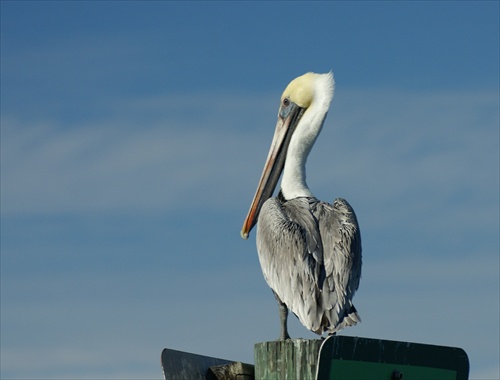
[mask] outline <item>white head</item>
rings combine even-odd
[[[262,205],[272,194],[283,170],[281,190],[286,199],[312,195],[305,182],[305,164],[309,153],[315,141],[321,130],[333,96],[334,86],[333,73],[324,74],[307,73],[291,81],[281,96],[281,103],[278,114],[278,120],[268,156],[256,193],[241,232],[242,237],[247,238],[250,231],[255,224]]]
[[[304,109],[303,115],[298,122],[289,144],[285,163],[281,185],[281,190],[286,200],[305,196],[313,196],[306,184],[305,166],[309,153],[321,130],[333,96],[334,90],[334,85],[333,74],[331,73],[323,74],[308,73],[293,80],[287,87],[283,93],[282,98],[281,113],[287,98],[291,102],[297,104],[300,108]]]

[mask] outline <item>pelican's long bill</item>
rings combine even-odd
[[[304,109],[285,98],[281,105],[274,135],[268,155],[257,189],[241,231],[242,238],[247,239],[251,230],[255,226],[261,208],[265,201],[271,197],[276,186],[283,169],[289,143],[296,127],[304,111]]]

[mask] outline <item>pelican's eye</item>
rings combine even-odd
[[[288,107],[290,103],[290,101],[288,97],[285,97],[282,102],[283,107]]]

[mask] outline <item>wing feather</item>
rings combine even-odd
[[[324,202],[319,202],[313,212],[318,220],[320,232],[324,245],[324,260],[326,279],[323,291],[324,299],[325,315],[330,324],[328,329],[332,332],[337,331],[345,326],[354,324],[360,319],[352,303],[352,299],[359,285],[361,275],[362,259],[361,237],[356,216],[351,206],[344,199],[338,198],[331,205]]]
[[[276,294],[300,320],[306,327],[312,330],[317,330],[321,323],[318,317],[318,299],[321,287],[319,285],[320,273],[322,269],[322,246],[319,233],[309,234],[306,229],[314,226],[313,230],[318,231],[312,215],[307,208],[306,210],[310,215],[309,220],[297,209],[304,205],[298,204],[283,205],[277,198],[269,198],[262,207],[257,224],[257,248],[262,269],[266,281]],[[300,224],[295,218],[300,219]]]

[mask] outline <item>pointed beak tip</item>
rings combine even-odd
[[[240,233],[241,237],[245,240],[247,240],[248,239],[249,233],[245,231],[242,229]]]

